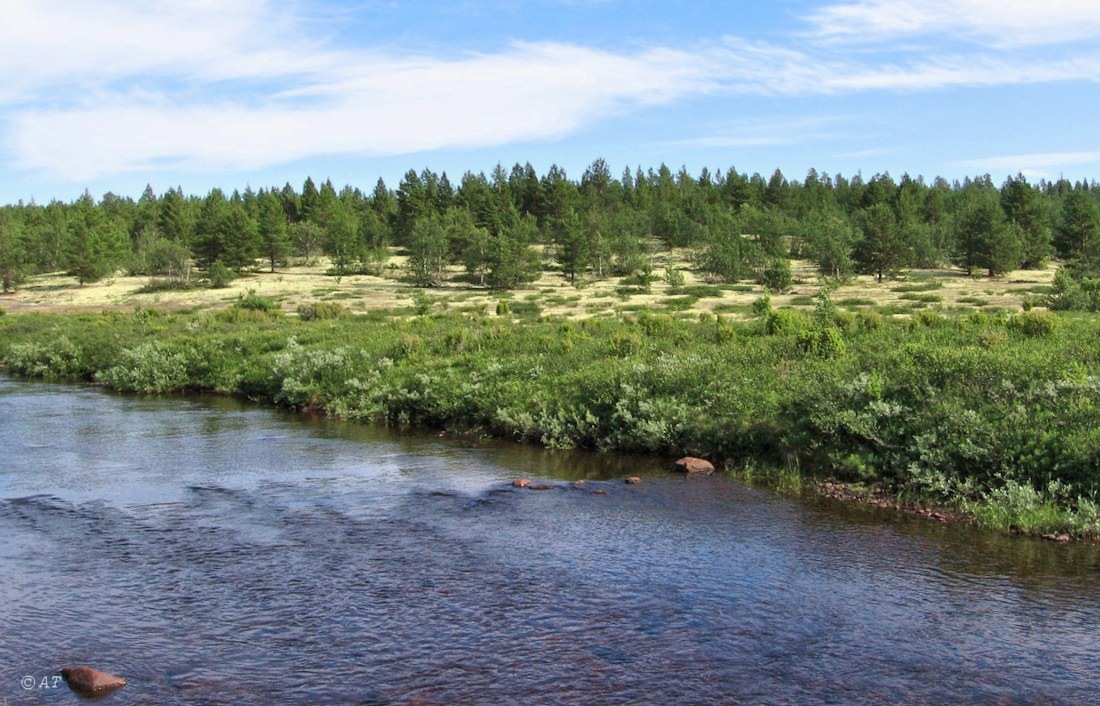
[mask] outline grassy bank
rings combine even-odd
[[[44,378],[98,381],[118,390],[151,394],[197,389],[237,394],[286,407],[317,410],[351,419],[409,423],[559,447],[710,457],[730,468],[779,467],[787,485],[800,474],[884,488],[896,498],[944,505],[987,526],[1031,533],[1094,535],[1100,530],[1096,501],[1100,478],[1100,330],[1092,319],[1057,317],[1043,310],[1009,314],[917,314],[904,321],[891,320],[873,312],[847,313],[819,300],[817,312],[759,309],[755,318],[735,322],[707,315],[695,320],[643,313],[612,319],[518,319],[511,315],[439,313],[410,318],[375,315],[338,318],[287,316],[259,297],[218,312],[178,314],[150,310],[61,315],[23,314],[0,317],[0,362],[14,373]]]

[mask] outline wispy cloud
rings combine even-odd
[[[1007,155],[1003,155],[957,161],[956,166],[981,172],[998,171],[1018,171],[1031,178],[1047,178],[1057,176],[1054,172],[1072,167],[1086,165],[1093,166],[1100,165],[1100,151],[1076,151]]]
[[[853,118],[823,115],[792,118],[738,120],[712,126],[709,134],[675,141],[674,145],[684,147],[723,148],[792,145],[825,139],[843,140],[844,126],[853,123]]]
[[[337,65],[290,90],[280,91],[260,100],[235,101],[225,96],[208,101],[179,101],[165,94],[103,91],[73,107],[24,109],[10,120],[11,146],[22,167],[50,171],[77,180],[123,171],[188,167],[246,169],[323,154],[376,155],[401,154],[441,148],[466,148],[566,135],[588,122],[637,105],[666,102],[686,93],[707,90],[709,73],[695,55],[661,49],[623,56],[565,45],[517,45],[502,53],[455,60],[361,57],[362,63]]]
[[[0,108],[3,112],[3,146],[18,167],[78,181],[127,172],[180,168],[214,170],[253,169],[320,155],[397,155],[440,149],[462,149],[559,138],[599,121],[691,96],[729,93],[775,96],[829,95],[870,91],[923,91],[962,86],[1019,84],[1067,80],[1100,82],[1100,50],[1072,53],[1049,51],[1044,57],[997,49],[937,56],[850,51],[834,44],[775,44],[730,37],[689,47],[651,47],[618,52],[564,43],[513,43],[493,52],[450,56],[412,55],[372,46],[341,50],[318,34],[303,6],[291,0],[101,0],[9,0],[0,30]],[[820,38],[843,37],[845,32],[876,31],[882,36],[935,29],[942,20],[938,4],[922,1],[864,0],[828,5],[811,17]],[[1100,19],[1100,10],[1073,0],[1049,0],[1050,27],[1063,27],[1075,16],[1079,33]],[[728,132],[697,139],[697,146],[767,145],[786,138],[774,133]],[[988,0],[960,0],[961,17],[953,26],[978,26],[970,17],[993,6]],[[1001,18],[1002,29],[1016,22]]]
[[[807,16],[815,35],[821,39],[863,42],[881,42],[909,36],[944,33],[998,46],[1040,45],[1100,38],[1100,4],[1093,0],[974,0],[858,0],[829,4]]]

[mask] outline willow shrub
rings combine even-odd
[[[804,471],[873,482],[950,500],[993,503],[997,489],[1023,487],[1046,493],[1054,482],[1067,490],[1051,502],[1086,508],[1097,495],[1100,466],[1100,338],[1092,321],[1035,311],[1013,316],[980,314],[965,318],[926,313],[898,323],[875,315],[812,317],[781,310],[744,324],[714,318],[694,323],[656,314],[616,320],[514,322],[502,317],[423,316],[409,321],[356,317],[303,321],[272,311],[233,307],[227,313],[195,315],[145,313],[68,316],[7,316],[0,319],[0,359],[12,372],[44,378],[98,380],[117,389],[155,394],[186,390],[210,390],[242,394],[292,408],[310,408],[353,419],[380,419],[466,431],[554,447],[700,455],[729,463],[795,464]]]

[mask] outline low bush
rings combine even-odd
[[[338,303],[332,302],[315,302],[308,304],[302,304],[297,307],[297,312],[299,319],[303,321],[324,320],[329,320],[345,318],[349,316],[351,312],[344,306]]]
[[[140,315],[129,312],[66,316],[12,315],[0,318],[0,361],[13,373],[55,379],[98,380],[115,389],[156,394],[185,390],[233,392],[295,408],[319,409],[351,419],[382,419],[463,430],[554,446],[706,456],[720,462],[774,464],[866,483],[967,508],[983,522],[1030,527],[1069,526],[1093,532],[1100,452],[1100,358],[1093,321],[1036,310],[1025,313],[955,317],[924,313],[893,323],[874,311],[836,315],[820,297],[815,313],[772,309],[761,319],[738,322],[710,314],[694,322],[657,314],[562,323],[440,313],[407,321],[358,318],[322,326],[237,305],[217,314]]]

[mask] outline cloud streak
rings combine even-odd
[[[902,37],[943,33],[1001,47],[1013,47],[1051,44],[1100,38],[1100,5],[1093,0],[1047,0],[1041,3],[1030,0],[954,0],[950,3],[939,0],[858,0],[830,4],[810,14],[807,19],[813,28],[814,35],[823,40],[866,42],[880,42]]]
[[[514,43],[495,52],[444,57],[411,55],[371,48],[338,49],[302,29],[311,26],[298,5],[282,0],[154,0],[143,3],[109,0],[94,4],[72,0],[11,0],[0,34],[0,107],[5,113],[4,145],[17,167],[77,181],[136,171],[253,169],[323,155],[380,156],[559,139],[597,122],[688,97],[722,94],[773,96],[829,95],[873,91],[924,91],[955,87],[1100,80],[1100,51],[1072,54],[981,51],[931,57],[844,51],[831,45],[785,46],[730,37],[685,48],[651,47],[618,53],[563,43]],[[945,20],[937,3],[864,0],[828,5],[810,18],[820,38],[831,40],[873,30],[881,37],[936,29]],[[1076,16],[1082,33],[1100,13],[1075,0],[1052,0],[1051,33]],[[707,139],[716,147],[774,143],[771,136],[727,134]],[[952,20],[963,32],[990,0],[960,0],[960,14]],[[1013,21],[1001,19],[1002,39]]]
[[[987,171],[1018,171],[1031,178],[1045,178],[1055,176],[1050,171],[1066,167],[1089,165],[1100,165],[1100,151],[1079,151],[1075,152],[1060,152],[1005,155],[965,160],[956,163],[959,167]]]

